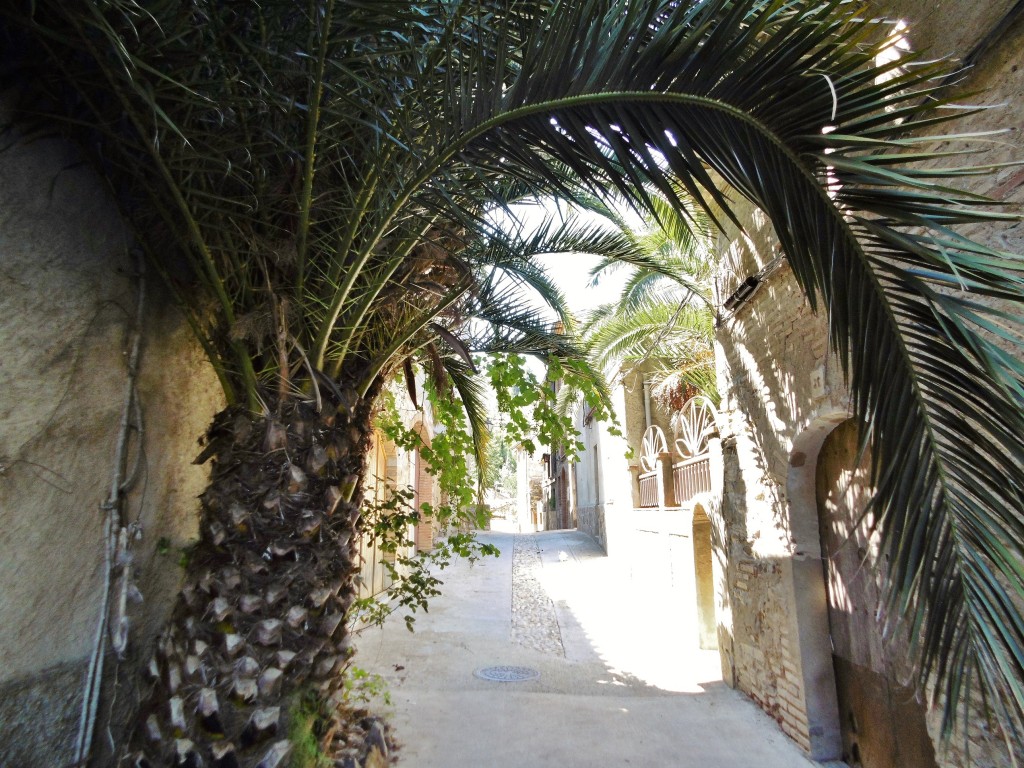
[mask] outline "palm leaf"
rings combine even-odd
[[[704,167],[709,167],[770,217],[797,278],[814,306],[820,300],[831,316],[832,340],[849,375],[858,417],[871,427],[876,446],[877,505],[892,570],[892,602],[920,633],[923,679],[940,672],[949,728],[960,679],[980,680],[1016,718],[1024,709],[1024,636],[1013,596],[1024,593],[1017,562],[1021,556],[1024,421],[1019,394],[1024,371],[1019,355],[1005,355],[961,309],[966,298],[939,292],[968,274],[972,293],[1021,300],[1019,260],[948,235],[948,224],[1009,219],[979,207],[979,200],[945,186],[946,169],[915,168],[912,172],[894,164],[890,142],[943,119],[921,96],[929,92],[936,65],[904,65],[909,73],[880,88],[876,81],[891,65],[875,66],[874,52],[841,4],[708,2],[662,7],[671,24],[652,25],[649,44],[629,51],[630,71],[610,82],[608,59],[625,51],[573,42],[554,50],[541,42],[524,58],[523,85],[502,92],[515,130],[480,132],[474,143],[497,157],[511,141],[531,141],[588,176],[612,175],[620,193],[637,199],[636,177],[663,179],[671,172],[692,181],[686,187],[697,201],[729,209]],[[983,465],[958,456],[964,445],[983,445],[992,452]],[[834,134],[821,134],[834,108],[824,71],[838,92]],[[584,86],[599,77],[618,98],[587,94]],[[639,92],[634,83],[660,81],[668,92]],[[938,666],[953,647],[967,647],[952,666]],[[829,166],[839,184],[833,200],[824,189]],[[680,65],[670,80],[658,75],[667,59]],[[616,19],[602,29],[602,39],[616,39]],[[628,172],[616,174],[607,154],[612,153]],[[950,388],[966,371],[972,386]],[[654,163],[643,146],[656,146],[661,154]],[[546,72],[564,73],[534,89]],[[951,573],[959,582],[957,591],[945,588]],[[923,235],[906,233],[921,226],[931,231]]]
[[[1014,316],[1022,298],[1021,260],[958,236],[949,227],[1011,219],[948,185],[951,174],[985,172],[921,164],[929,150],[913,133],[947,122],[940,88],[946,65],[909,61],[876,65],[878,29],[858,5],[806,0],[558,0],[510,3],[439,0],[427,3],[335,1],[330,14],[310,14],[285,0],[246,4],[151,2],[58,3],[38,0],[4,12],[20,16],[50,69],[34,82],[74,125],[90,129],[86,144],[103,147],[102,166],[115,177],[138,236],[182,299],[231,396],[259,404],[257,372],[274,373],[275,354],[231,335],[238,319],[266,305],[266,282],[299,309],[288,328],[318,369],[328,367],[341,378],[387,377],[435,316],[458,326],[456,307],[424,282],[462,290],[472,270],[454,247],[431,249],[438,232],[469,245],[489,203],[510,180],[536,193],[605,197],[611,189],[636,208],[657,211],[661,200],[682,212],[694,201],[714,223],[738,223],[729,199],[738,194],[768,214],[807,300],[830,313],[832,341],[849,376],[856,414],[871,429],[884,549],[891,559],[892,601],[916,631],[924,681],[937,678],[951,726],[956,704],[978,680],[1009,719],[1024,714],[1024,634],[1021,620],[1024,463],[1020,326],[984,306],[989,297],[1012,303]],[[423,281],[423,267],[444,280]]]
[[[482,484],[487,468],[487,448],[490,437],[487,421],[488,412],[484,383],[475,370],[459,359],[448,356],[441,356],[445,371],[458,394],[469,424],[473,441],[478,477],[478,484]]]

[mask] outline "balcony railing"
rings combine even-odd
[[[673,471],[675,505],[681,506],[699,494],[709,492],[711,488],[711,479],[710,460],[707,454],[673,464]]]
[[[639,504],[640,508],[682,507],[699,495],[712,491],[710,451],[710,438],[717,432],[715,408],[706,398],[698,396],[690,399],[679,414],[677,438],[674,442],[675,453],[678,459],[671,467],[671,477],[667,473],[670,457],[667,440],[660,427],[652,425],[645,431],[642,441],[638,479],[639,491]]]
[[[658,474],[661,470],[661,457],[668,455],[668,445],[663,431],[657,425],[652,425],[644,432],[640,459],[641,473],[638,477],[640,501],[640,508],[660,507],[663,503],[659,496]]]
[[[657,472],[649,472],[638,476],[639,484],[640,507],[643,508],[659,507],[657,488]]]

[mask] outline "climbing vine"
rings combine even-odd
[[[417,450],[427,472],[434,477],[440,491],[440,503],[435,505],[429,499],[416,504],[414,488],[387,485],[382,499],[366,500],[363,509],[364,531],[385,555],[382,564],[388,574],[390,584],[382,594],[356,600],[351,614],[356,624],[379,624],[393,612],[403,610],[407,629],[414,630],[415,612],[428,609],[429,600],[439,595],[442,582],[437,574],[459,557],[474,561],[480,557],[500,554],[496,546],[476,541],[473,531],[487,524],[487,511],[477,503],[476,485],[469,457],[474,454],[474,440],[461,400],[451,391],[440,393],[429,377],[422,385],[436,430],[430,442],[417,429],[407,424],[398,406],[394,388],[389,389],[381,396],[375,426],[384,436],[398,447],[410,452]],[[441,532],[430,551],[407,554],[414,543],[410,533],[416,524],[427,518],[431,519]]]
[[[383,593],[355,601],[350,616],[356,625],[379,624],[395,611],[405,611],[406,626],[412,631],[417,610],[427,611],[430,599],[440,594],[441,579],[437,575],[457,558],[475,559],[501,554],[494,545],[477,541],[473,531],[487,527],[490,514],[482,502],[481,482],[487,473],[476,462],[484,459],[488,435],[473,435],[466,404],[454,389],[442,389],[428,376],[420,383],[426,403],[418,409],[428,413],[436,428],[430,441],[404,417],[398,403],[399,381],[382,394],[375,424],[381,434],[399,448],[409,452],[418,451],[425,468],[438,485],[440,502],[416,501],[414,488],[387,485],[383,494],[363,502],[363,531],[385,556],[381,564],[388,573],[390,583]],[[571,460],[584,449],[572,420],[572,405],[559,396],[559,391],[574,392],[597,419],[614,424],[610,402],[597,374],[584,362],[566,363],[551,357],[542,375],[536,375],[522,355],[478,357],[476,362],[493,393],[496,409],[503,415],[501,441],[521,446],[531,455],[544,445],[564,453]],[[410,535],[416,524],[429,517],[440,531],[432,550],[408,554],[414,543]]]
[[[565,452],[567,459],[572,460],[585,450],[572,419],[574,406],[578,404],[593,412],[594,418],[610,425],[611,434],[621,434],[615,425],[615,418],[606,389],[600,377],[586,361],[563,361],[551,356],[547,361],[544,375],[539,378],[527,364],[526,358],[519,354],[488,357],[484,362],[486,373],[496,398],[498,410],[507,416],[506,436],[520,445],[531,455],[542,445]]]

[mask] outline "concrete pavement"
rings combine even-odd
[[[444,595],[432,601],[429,614],[416,614],[416,633],[408,633],[399,614],[380,629],[367,629],[359,636],[356,665],[385,677],[393,700],[388,716],[400,745],[400,764],[410,768],[642,766],[653,768],[740,768],[808,768],[814,766],[759,708],[721,682],[717,652],[697,650],[688,638],[696,636],[689,617],[674,607],[672,594],[632,585],[589,537],[573,530],[520,535],[498,532],[483,533],[480,538],[501,548],[501,558],[487,558],[471,566],[463,561],[441,573]],[[518,682],[492,682],[473,675],[476,670],[495,665],[525,666],[541,673],[537,679]]]

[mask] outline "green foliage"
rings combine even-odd
[[[403,619],[412,631],[417,610],[427,611],[430,599],[439,595],[442,582],[437,574],[459,557],[473,561],[479,557],[499,554],[494,546],[476,541],[473,530],[486,527],[490,513],[478,502],[481,473],[474,473],[475,440],[463,399],[452,389],[442,389],[433,377],[426,377],[422,384],[427,405],[423,409],[437,426],[429,443],[417,427],[406,423],[397,405],[396,388],[389,388],[381,395],[375,425],[387,439],[405,451],[418,451],[428,473],[433,476],[440,491],[441,504],[423,501],[415,508],[413,488],[388,488],[383,500],[366,501],[363,508],[363,528],[386,556],[382,563],[390,578],[383,596],[372,596],[355,601],[350,615],[356,624],[378,624],[396,610],[407,611]],[[543,379],[533,374],[521,355],[496,355],[477,359],[494,391],[498,409],[506,418],[502,438],[505,445],[520,444],[532,454],[540,444],[560,447],[573,457],[582,449],[571,416],[558,408],[557,387],[565,382],[586,392],[586,404],[609,421],[614,417],[603,389],[595,384],[596,374],[584,363],[573,361],[564,363],[550,356]],[[409,532],[422,518],[429,517],[442,531],[432,551],[404,554],[414,544]]]
[[[383,594],[362,598],[354,602],[349,613],[350,620],[355,626],[378,625],[397,610],[407,611],[403,618],[409,631],[414,631],[415,618],[412,614],[421,610],[427,613],[430,600],[439,595],[443,582],[436,574],[446,568],[458,557],[472,562],[483,556],[497,556],[501,553],[494,545],[478,542],[472,530],[459,530],[450,528],[454,521],[475,527],[487,521],[480,518],[481,510],[475,505],[457,510],[447,505],[434,506],[425,502],[417,509],[410,504],[415,495],[412,488],[390,489],[384,501],[364,503],[363,514],[368,536],[386,556],[381,563],[389,576],[389,584]],[[435,540],[433,549],[409,555],[405,553],[414,543],[409,530],[425,516],[443,520],[449,527],[441,537]]]
[[[191,561],[197,547],[198,541],[192,541],[179,549],[178,565],[182,568],[187,568]]]
[[[1019,307],[1024,303],[1021,257],[974,242],[952,228],[1006,222],[1016,217],[950,185],[952,177],[993,173],[993,166],[950,167],[958,153],[937,153],[927,130],[960,115],[941,88],[950,66],[913,57],[882,61],[887,43],[861,5],[840,0],[566,0],[313,3],[313,14],[289,0],[253,3],[28,0],[0,5],[0,13],[34,44],[25,61],[31,111],[52,108],[111,177],[140,244],[177,298],[230,398],[261,410],[272,400],[314,396],[322,372],[368,395],[412,356],[422,360],[452,345],[445,332],[487,311],[498,329],[485,349],[531,346],[536,323],[524,325],[478,267],[486,206],[507,203],[511,186],[571,197],[612,188],[638,208],[657,209],[650,187],[681,210],[680,186],[716,221],[738,223],[729,200],[742,196],[770,218],[796,280],[813,307],[828,310],[832,346],[850,380],[853,411],[871,435],[882,546],[891,568],[890,605],[910,623],[924,684],[936,679],[946,702],[946,731],[979,680],[1004,723],[1024,720],[1024,590],[1022,490],[1024,486],[1024,359]],[[1011,303],[1005,315],[986,306],[992,298]]]
[[[418,451],[427,471],[437,482],[442,502],[436,505],[427,500],[414,507],[415,493],[412,488],[386,488],[383,500],[364,502],[362,515],[364,531],[386,556],[382,563],[388,574],[390,584],[382,596],[372,596],[355,601],[349,616],[357,624],[378,624],[398,609],[407,611],[404,619],[409,630],[413,631],[416,610],[428,611],[430,599],[440,594],[441,579],[436,575],[459,557],[472,562],[483,556],[496,556],[500,553],[494,546],[476,541],[473,531],[487,526],[488,514],[476,501],[475,485],[469,458],[475,451],[474,439],[460,398],[452,392],[442,393],[429,380],[423,385],[432,416],[439,427],[428,444],[419,430],[405,424],[396,403],[394,391],[389,388],[381,397],[375,426],[395,445],[407,451]],[[433,549],[410,556],[405,552],[414,544],[409,532],[423,518],[430,518],[441,530],[441,536],[435,540]]]
[[[513,496],[516,490],[517,476],[517,457],[516,444],[508,434],[505,428],[507,420],[502,414],[500,420],[488,443],[482,483],[484,490],[492,489],[505,496]]]
[[[638,223],[626,219],[616,208],[602,201],[591,201],[587,207],[603,217],[630,239],[645,258],[628,261],[605,258],[591,270],[592,285],[612,274],[624,279],[619,299],[593,308],[585,315],[581,334],[590,359],[610,380],[640,366],[655,384],[653,395],[670,411],[679,409],[688,398],[699,393],[717,404],[718,398],[713,346],[714,315],[711,303],[711,274],[715,260],[711,251],[711,230],[706,216],[684,190],[674,190],[686,207],[676,210],[658,190],[648,192],[655,207]]]
[[[355,665],[349,665],[343,673],[344,679],[343,689],[344,697],[343,702],[350,707],[363,707],[380,700],[386,705],[391,705],[392,701],[389,689],[386,680],[380,675],[376,673],[371,673]]]
[[[292,744],[292,750],[289,760],[289,768],[330,768],[334,762],[321,748],[319,737],[325,720],[321,711],[318,697],[309,690],[292,696],[288,708],[288,716],[289,728],[288,737]]]
[[[540,445],[549,446],[564,451],[570,460],[586,447],[578,438],[571,412],[559,398],[559,391],[563,388],[579,392],[586,407],[594,410],[595,417],[613,425],[610,430],[618,434],[607,390],[600,377],[584,360],[565,361],[549,356],[543,378],[539,377],[527,366],[527,360],[521,355],[494,355],[482,361],[496,397],[499,410],[509,418],[505,426],[505,435],[507,439],[522,446],[530,454],[535,453]]]
[[[435,478],[445,503],[428,511],[442,527],[466,515],[473,515],[469,511],[476,499],[469,460],[476,452],[476,445],[462,399],[452,391],[439,391],[437,384],[429,377],[422,383],[429,407],[429,414],[437,428],[429,443],[418,430],[403,423],[392,391],[384,395],[376,420],[376,427],[397,446],[408,451],[418,450],[428,472]],[[465,522],[479,522],[470,516]]]

